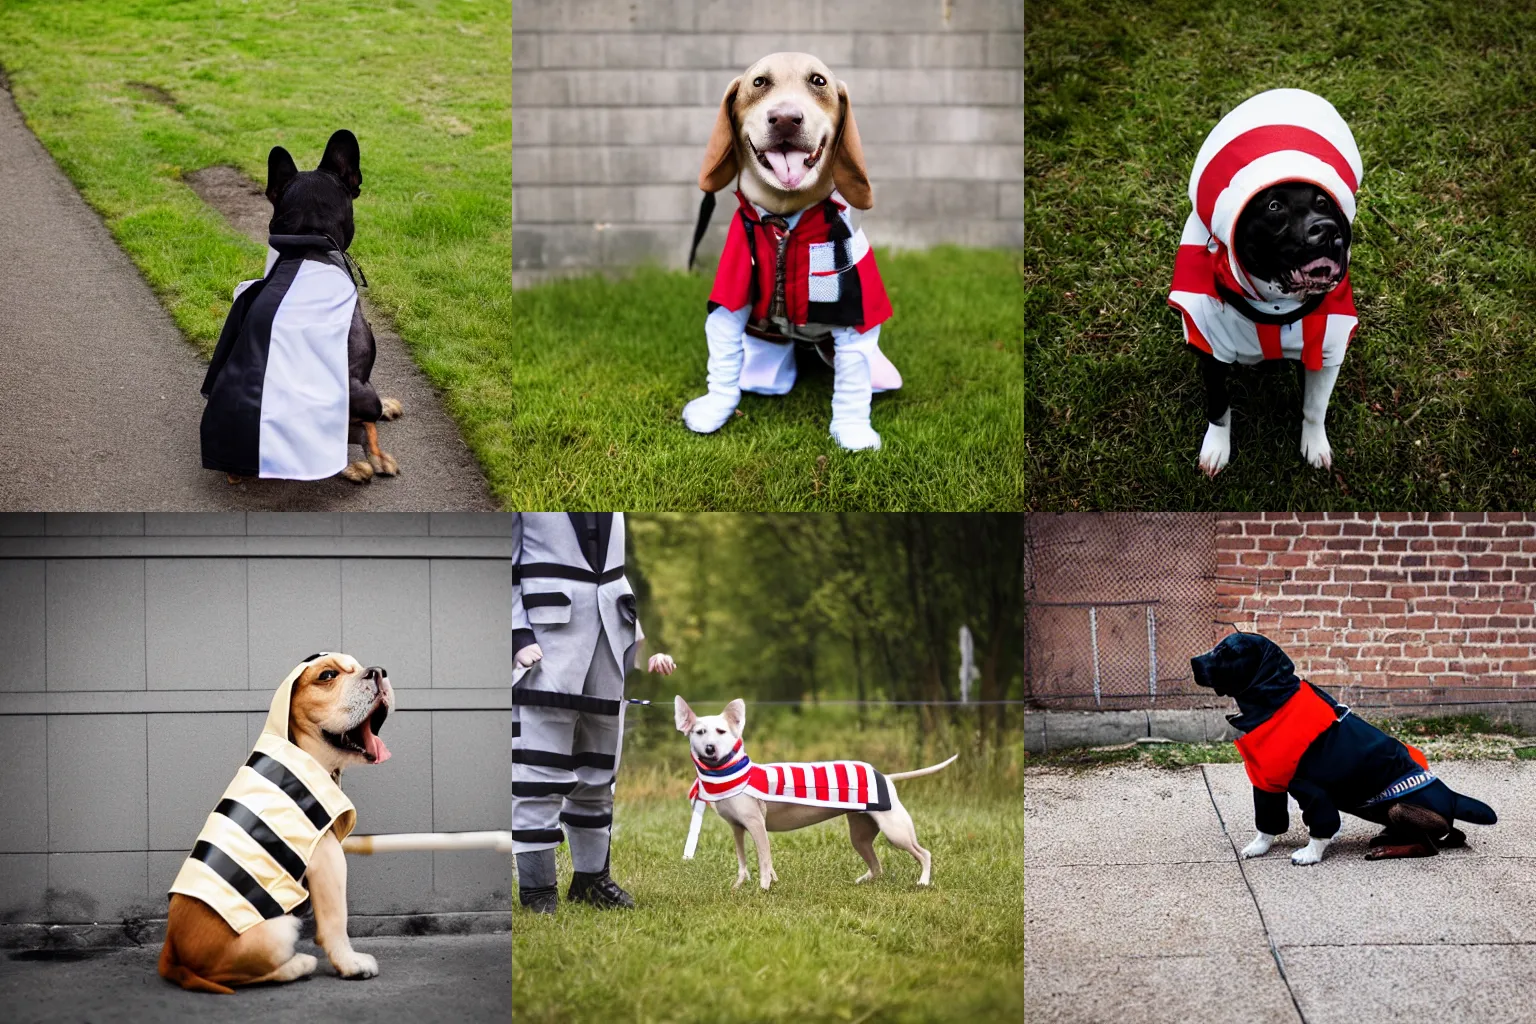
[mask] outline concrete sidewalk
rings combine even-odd
[[[403,475],[359,487],[338,479],[314,482],[251,481],[235,486],[200,466],[198,429],[203,403],[199,391],[206,366],[181,335],[138,271],[26,126],[7,91],[0,88],[0,510],[476,510],[493,508],[482,474],[428,382],[410,360],[397,336],[381,330],[374,380],[383,394],[401,397],[407,414],[381,430],[384,445],[399,461]]]
[[[378,958],[380,975],[360,982],[339,979],[314,944],[301,940],[299,949],[321,957],[316,973],[299,982],[237,989],[233,997],[187,992],[162,980],[156,972],[159,945],[121,950],[94,951],[82,959],[40,961],[0,957],[0,1007],[11,1024],[143,1022],[198,1022],[218,1020],[222,1024],[273,1024],[285,1021],[367,1020],[371,1024],[425,1024],[438,1021],[505,1022],[511,1019],[511,932],[484,935],[356,938],[354,947]]]
[[[1239,863],[1235,852],[1253,836],[1252,790],[1239,763],[1183,769],[1124,768],[1070,772],[1037,768],[1026,776],[1026,1019],[1031,1022],[1300,1022],[1311,1024],[1420,1019],[1487,1024],[1533,1020],[1529,995],[1536,981],[1536,768],[1523,762],[1437,762],[1433,768],[1452,788],[1491,803],[1502,819],[1492,828],[1467,827],[1469,846],[1426,859],[1367,863],[1362,857],[1377,827],[1346,815],[1343,831],[1319,866],[1293,867],[1288,854],[1306,841],[1298,809],[1292,804],[1292,829],[1266,857]]]

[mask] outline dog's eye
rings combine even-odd
[[[721,728],[717,728],[716,731],[719,734],[723,735],[725,732],[725,730]]]
[[[1276,199],[1270,199],[1267,209],[1271,212],[1280,212],[1283,208],[1282,204]]]
[[[762,88],[766,85],[768,80],[765,76],[756,76],[751,84],[756,88]]]
[[[324,670],[318,677],[318,681],[324,682],[332,680],[336,678],[338,674],[335,670]]]
[[[825,78],[818,74],[812,74],[809,79],[812,85],[819,88],[824,87],[827,83]]]
[[[1314,203],[1320,208],[1326,207],[1327,201],[1327,197],[1320,193],[1316,197]]]

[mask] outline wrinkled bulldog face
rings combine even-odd
[[[390,752],[378,734],[393,707],[393,691],[383,667],[364,667],[348,654],[325,654],[309,663],[293,685],[290,703],[290,733],[294,742],[332,772],[351,764],[380,763],[390,758]]]
[[[814,193],[830,181],[829,158],[836,142],[840,109],[838,85],[829,68],[816,57],[802,53],[773,53],[756,62],[740,77],[733,110],[741,147],[741,163],[757,181],[780,194]]]
[[[1306,182],[1286,182],[1264,189],[1246,204],[1238,220],[1234,234],[1236,253],[1241,266],[1252,277],[1269,282],[1281,291],[1299,297],[1327,294],[1342,281],[1348,268],[1351,237],[1350,223],[1332,197],[1325,190]]]

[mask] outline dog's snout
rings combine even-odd
[[[365,679],[375,684],[376,687],[381,687],[382,681],[387,678],[387,672],[383,667],[377,666],[370,666],[365,669],[363,674]]]
[[[706,744],[704,748],[705,754],[708,756],[712,756],[716,753],[716,748],[714,744]]]
[[[1309,245],[1326,245],[1339,240],[1339,230],[1337,224],[1330,218],[1319,218],[1310,222],[1306,228],[1306,240]]]
[[[804,119],[803,111],[797,106],[789,103],[781,103],[771,108],[767,113],[767,121],[770,127],[782,134],[790,134],[799,129]]]

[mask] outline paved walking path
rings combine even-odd
[[[380,348],[373,378],[382,393],[401,398],[407,415],[381,429],[384,447],[398,458],[403,475],[359,487],[338,479],[311,483],[251,481],[235,486],[200,466],[198,428],[203,402],[199,390],[206,366],[178,331],[137,270],[26,126],[7,91],[0,88],[0,510],[469,510],[494,508],[477,465],[426,378],[415,368],[398,336],[374,323]]]
[[[19,961],[0,951],[0,1001],[5,1020],[14,1024],[115,1024],[200,1022],[217,1021],[221,1024],[277,1024],[289,1021],[365,1021],[369,1024],[422,1024],[440,1022],[504,1024],[511,1019],[511,932],[482,935],[354,938],[354,948],[376,957],[381,972],[375,978],[351,982],[338,978],[314,943],[301,940],[298,950],[317,955],[322,963],[308,979],[286,984],[239,988],[232,997],[188,992],[166,982],[155,972],[160,944],[131,949],[88,951],[86,960]]]
[[[1363,1021],[1433,1020],[1440,1024],[1513,1024],[1534,1019],[1530,996],[1536,982],[1536,764],[1461,761],[1433,765],[1447,785],[1492,804],[1502,820],[1490,829],[1467,826],[1469,848],[1423,859],[1368,863],[1362,858],[1376,827],[1346,815],[1344,830],[1319,866],[1293,867],[1288,854],[1305,842],[1299,811],[1292,803],[1292,829],[1266,857],[1238,863],[1235,852],[1253,836],[1251,791],[1241,764],[1173,770],[1127,768],[1072,773],[1040,769],[1026,776],[1026,1020],[1030,1022],[1213,1022],[1356,1024]]]

